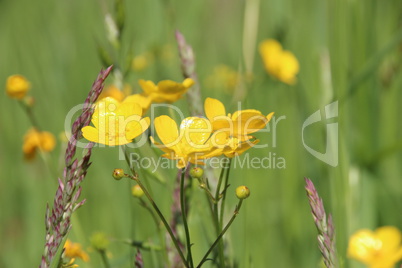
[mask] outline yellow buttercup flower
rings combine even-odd
[[[111,85],[104,89],[98,99],[101,100],[107,97],[111,97],[120,102],[126,97],[123,91],[122,91],[117,87],[115,85]]]
[[[89,261],[89,257],[87,253],[84,251],[82,249],[81,245],[78,243],[73,243],[68,238],[64,246],[64,256],[68,258],[80,258],[84,261],[87,262]]]
[[[111,97],[107,97],[96,104],[96,107],[91,121],[94,126],[87,126],[82,129],[83,135],[87,140],[98,143],[107,145],[109,146],[122,145],[132,142],[133,139],[140,135],[149,127],[150,119],[148,118],[142,118],[142,108],[137,103],[129,102],[125,102],[121,103]]]
[[[23,99],[26,95],[28,91],[30,88],[30,84],[29,82],[24,76],[20,75],[13,75],[9,77],[8,78],[6,82],[6,92],[9,97],[17,99]]]
[[[56,142],[54,135],[52,133],[44,131],[41,132],[33,128],[28,131],[24,137],[23,150],[24,155],[25,159],[30,160],[34,158],[37,150],[40,150],[45,152],[49,152],[53,150],[55,146]]]
[[[149,96],[151,98],[152,102],[161,103],[165,102],[170,103],[174,102],[181,98],[186,91],[195,83],[191,78],[186,78],[182,83],[178,83],[170,80],[165,80],[161,81],[156,85],[151,81],[140,80],[139,83],[144,92],[145,96]]]
[[[259,46],[259,50],[264,64],[264,66],[267,72],[279,80],[285,83],[290,85],[295,84],[296,80],[296,76],[299,71],[299,63],[297,59],[294,54],[289,51],[283,49],[281,45],[278,41],[272,39],[268,39],[261,42]]]
[[[376,229],[374,232],[367,229],[363,229],[358,231],[352,235],[349,241],[348,252],[348,256],[357,260],[365,264],[370,268],[393,268],[397,262],[402,259],[401,232],[396,228],[392,226],[386,226]]]
[[[265,116],[258,110],[251,109],[236,111],[233,115],[227,114],[224,106],[219,100],[211,98],[207,98],[204,103],[204,107],[206,115],[212,124],[214,131],[225,132],[230,137],[236,138],[240,141],[244,141],[253,138],[250,134],[255,132],[265,127],[272,117],[274,113],[273,112]]]
[[[160,144],[154,141],[153,137],[151,137],[151,141],[166,154],[161,156],[171,159],[177,160],[177,168],[184,168],[188,162],[195,164],[203,164],[202,160],[216,156],[221,155],[223,149],[212,143],[210,138],[212,133],[212,127],[209,121],[203,118],[193,117],[185,118],[180,125],[180,133],[175,121],[168,116],[164,115],[156,118],[154,122],[155,128],[158,135],[163,144]]]

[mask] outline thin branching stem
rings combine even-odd
[[[223,236],[229,228],[239,213],[242,203],[243,200],[239,200],[239,202],[235,209],[231,218],[225,227],[221,232],[217,238],[206,253],[200,262],[197,266],[197,268],[200,268],[207,259],[209,255],[222,238]],[[220,266],[223,267],[225,266]]]
[[[231,163],[232,158],[229,158],[229,162],[226,168],[227,169],[224,184],[224,192],[222,198],[220,209],[220,213],[219,224],[220,229],[222,228],[223,224],[224,208],[226,197],[226,191],[229,185],[229,178]]]
[[[162,213],[145,187],[142,183],[138,176],[134,176],[126,175],[128,176],[132,179],[137,182],[137,183],[141,188],[159,217],[162,221],[172,240],[176,248],[185,267],[189,268],[189,266],[183,253],[180,248],[179,243],[177,239],[174,235],[172,230],[169,225]]]

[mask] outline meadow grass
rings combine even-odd
[[[205,82],[215,66],[225,64],[236,70],[244,71],[243,43],[243,31],[245,4],[252,1],[224,1],[140,0],[126,2],[126,22],[123,40],[123,52],[132,47],[135,55],[167,49],[167,57],[157,58],[144,72],[133,72],[126,79],[136,93],[139,89],[137,79],[183,81],[173,31],[179,29],[194,48],[203,98],[212,97],[221,100],[231,112],[236,110],[238,99],[243,101],[243,107],[261,110],[265,114],[274,111],[276,118],[286,116],[276,127],[276,147],[272,142],[272,132],[255,134],[261,141],[269,144],[269,148],[249,150],[250,157],[265,157],[272,153],[286,160],[286,168],[237,168],[231,170],[231,185],[226,203],[227,220],[237,201],[233,193],[236,186],[244,184],[251,189],[251,197],[244,202],[241,213],[226,236],[229,246],[227,250],[234,259],[233,267],[319,267],[320,253],[317,247],[316,233],[304,187],[304,176],[312,179],[324,201],[325,209],[334,216],[338,249],[342,267],[362,267],[357,262],[345,259],[348,237],[357,229],[391,225],[402,228],[401,140],[402,58],[402,22],[400,1],[293,0],[275,1],[255,1],[260,8],[255,43],[267,38],[275,38],[296,55],[300,63],[297,85],[289,86],[277,81],[265,73],[257,48],[249,54],[255,59],[252,68],[254,80],[231,92],[205,86]],[[104,13],[112,7],[112,1],[4,1],[0,2],[0,82],[15,73],[24,74],[31,82],[35,105],[34,112],[42,128],[58,135],[64,128],[64,118],[72,107],[83,102],[102,64],[97,55],[97,44],[105,45]],[[44,218],[46,203],[52,202],[62,168],[61,161],[65,149],[59,141],[55,151],[30,163],[24,161],[21,149],[23,136],[30,124],[22,109],[4,94],[0,98],[0,249],[0,267],[30,267],[39,265],[45,234]],[[109,249],[113,267],[131,267],[135,250],[120,241],[128,238],[142,241],[157,237],[151,216],[130,195],[129,181],[116,182],[110,177],[113,168],[127,168],[124,160],[118,160],[118,148],[96,148],[82,194],[88,202],[74,214],[70,238],[88,248],[90,235],[99,230],[113,239]],[[339,123],[339,164],[332,168],[307,152],[302,143],[302,125],[308,116],[333,101],[339,100],[339,116],[330,122]],[[191,200],[190,225],[195,260],[200,260],[214,237],[204,193],[195,187]],[[165,215],[169,215],[176,169],[162,171],[166,185],[149,178],[145,180]],[[306,130],[306,144],[324,153],[326,138],[326,122],[322,121]],[[77,262],[82,267],[101,267],[100,257],[89,249],[90,263]],[[156,267],[154,252],[142,251],[145,267]],[[184,99],[175,103],[187,113]]]

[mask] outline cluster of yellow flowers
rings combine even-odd
[[[357,260],[365,264],[370,268],[393,268],[397,262],[402,259],[402,247],[401,242],[402,236],[400,231],[396,228],[392,226],[385,226],[377,229],[374,232],[368,229],[363,229],[358,231],[352,235],[349,241],[348,256]]]
[[[299,71],[299,64],[297,59],[294,54],[289,51],[283,49],[281,45],[278,41],[272,39],[268,39],[261,42],[259,46],[259,50],[263,61],[264,66],[267,72],[279,80],[285,83],[290,85],[295,84],[296,80],[296,76]]]
[[[265,127],[273,115],[273,112],[265,116],[259,111],[250,109],[235,112],[233,115],[227,114],[224,105],[216,99],[207,98],[205,104],[206,118],[192,117],[185,118],[178,127],[173,119],[165,115],[157,117],[154,121],[155,130],[163,144],[157,142],[151,137],[152,142],[165,153],[164,157],[177,160],[177,168],[184,168],[188,162],[199,164],[205,159],[224,154],[228,157],[239,155],[260,141],[249,135]],[[83,136],[90,141],[111,146],[128,144],[150,127],[150,121],[149,117],[141,118],[145,111],[142,98],[148,98],[153,102],[172,102],[180,98],[184,93],[195,81],[186,78],[181,84],[169,80],[161,81],[156,85],[150,81],[140,80],[140,84],[145,93],[128,96],[121,102],[111,97],[106,97],[97,103],[92,119],[92,125],[82,128]]]
[[[44,152],[49,152],[53,150],[56,143],[54,135],[52,133],[45,131],[39,131],[37,128],[33,127],[26,133],[24,137],[23,148],[22,148],[24,155],[25,159],[32,160],[35,156],[37,151],[40,150]],[[30,90],[31,84],[24,76],[17,74],[9,76],[6,82],[6,94],[10,97],[19,100],[23,100],[25,97],[26,101],[22,104],[28,107],[27,112],[30,113],[30,107],[33,103],[32,98],[30,100],[27,96],[28,91]]]

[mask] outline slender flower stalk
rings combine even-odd
[[[226,165],[222,168],[216,188],[215,197],[215,202],[213,207],[214,215],[214,220],[216,232],[217,236],[222,230],[222,223],[220,222],[219,207],[219,200],[221,199],[221,195],[220,191],[225,172],[227,172],[227,167]],[[219,242],[218,253],[221,267],[222,265],[223,267],[225,261],[224,256],[224,248],[223,241],[217,241]]]
[[[141,188],[144,192],[145,195],[148,199],[157,214],[163,223],[169,234],[179,254],[182,261],[186,268],[188,268],[189,267],[185,257],[180,247],[180,244],[174,234],[166,219],[165,218],[159,208],[154,201],[152,197],[141,181],[137,175],[131,175],[125,174],[126,177],[130,177],[133,180],[137,182],[137,183]]]
[[[226,191],[229,186],[229,178],[231,163],[231,158],[229,158],[229,162],[227,165],[226,169],[227,169],[225,177],[223,194],[222,197],[220,209],[220,216],[219,221],[220,229],[222,229],[225,206],[226,195]]]
[[[209,255],[222,238],[223,236],[229,228],[239,213],[243,200],[244,199],[240,199],[239,202],[236,207],[231,218],[224,228],[220,233],[217,238],[209,249],[204,256],[200,262],[197,266],[197,268],[200,268],[207,259]],[[220,266],[223,267],[225,266]]]
[[[320,250],[324,259],[324,262],[327,268],[333,268],[338,267],[337,260],[337,255],[335,241],[335,229],[333,223],[332,217],[330,214],[327,219],[322,199],[319,196],[311,180],[305,177],[306,186],[305,187],[309,201],[313,218],[318,231],[318,237],[317,235]]]
[[[59,262],[59,259],[54,259],[63,241],[71,228],[71,216],[73,212],[85,203],[85,199],[78,202],[82,189],[80,185],[85,177],[90,164],[90,159],[93,143],[89,143],[84,150],[82,159],[74,159],[77,147],[76,146],[78,140],[82,138],[82,134],[81,129],[85,126],[89,125],[93,111],[93,105],[103,89],[103,83],[113,67],[109,66],[106,70],[102,70],[93,84],[88,96],[84,104],[81,115],[77,118],[72,127],[72,136],[69,141],[65,155],[65,167],[63,177],[58,179],[59,185],[55,195],[53,207],[50,211],[49,205],[47,205],[45,220],[46,231],[45,244],[45,248],[41,261],[40,268],[48,268],[54,261]]]
[[[180,202],[182,218],[185,231],[186,240],[187,252],[187,262],[189,263],[190,267],[194,267],[193,262],[191,248],[191,241],[190,236],[187,219],[185,201],[184,196],[185,198],[185,190],[184,183],[186,176],[186,172],[184,167],[181,172],[180,191]]]
[[[196,65],[195,58],[192,47],[188,45],[182,33],[177,30],[176,33],[176,38],[178,46],[179,54],[181,61],[181,66],[184,78],[191,78],[195,82],[193,86],[187,91],[187,98],[190,111],[192,116],[203,116],[203,111],[202,102],[200,88],[200,84],[198,80],[198,76],[195,70]]]

